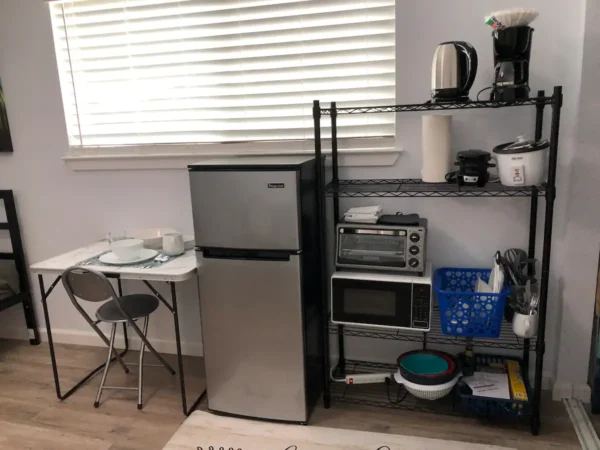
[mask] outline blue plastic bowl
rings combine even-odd
[[[400,366],[405,370],[414,374],[423,375],[434,375],[441,374],[449,370],[448,362],[440,356],[433,354],[422,353],[424,354],[415,354],[409,355],[403,358]]]

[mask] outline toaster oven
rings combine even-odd
[[[336,266],[342,268],[364,269],[406,272],[413,272],[422,275],[426,269],[426,220],[422,219],[418,225],[391,225],[347,223],[338,224],[336,229],[337,233]]]

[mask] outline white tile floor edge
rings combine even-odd
[[[581,400],[573,398],[568,399],[563,399],[563,403],[568,413],[583,450],[600,450],[600,440],[590,420]]]
[[[185,450],[231,448],[243,450],[376,450],[382,448],[393,450],[504,450],[508,448],[489,445],[408,436],[311,426],[291,425],[218,416],[207,412],[196,411],[186,420],[162,450]]]

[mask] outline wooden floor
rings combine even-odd
[[[24,342],[0,340],[0,450],[34,449],[57,450],[83,449],[106,450],[161,449],[185,418],[182,414],[178,380],[160,367],[150,367],[145,370],[145,407],[141,412],[136,409],[136,391],[105,391],[99,410],[92,407],[99,380],[98,376],[63,403],[56,399],[47,345],[31,346]],[[527,426],[501,425],[458,417],[437,416],[431,414],[352,407],[335,404],[328,410],[318,407],[311,417],[309,425],[352,429],[499,445],[521,449],[580,449],[577,437],[561,404],[547,401],[543,405],[542,430],[540,437],[532,437]],[[73,384],[93,367],[103,362],[106,354],[104,349],[69,345],[58,345],[57,353],[62,369],[60,374],[65,386]],[[187,386],[190,398],[204,388],[202,358],[186,358]],[[110,384],[136,385],[136,375],[126,376],[116,364],[108,380]],[[134,360],[137,354],[132,351],[127,360]],[[175,365],[175,358],[169,355],[167,359]]]

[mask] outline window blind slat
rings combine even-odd
[[[353,21],[346,17],[343,23],[320,25],[313,23],[298,29],[296,23],[291,22],[288,28],[281,26],[275,30],[257,30],[256,26],[246,29],[238,24],[228,29],[222,26],[216,26],[211,29],[207,27],[195,27],[186,29],[168,30],[159,30],[143,33],[127,33],[126,39],[131,52],[148,44],[183,43],[190,40],[238,41],[242,40],[251,43],[255,41],[260,42],[279,37],[282,41],[297,41],[300,33],[303,39],[332,38],[347,36],[347,37],[388,32],[394,32],[394,21],[387,16],[366,19],[362,16],[357,16]],[[102,49],[117,51],[123,51],[123,33],[112,36],[108,35],[97,37],[77,37],[77,49],[85,50]],[[58,41],[58,49],[66,49],[67,44],[64,32]],[[356,24],[362,25],[358,28]]]
[[[227,142],[261,141],[278,140],[301,140],[312,139],[314,132],[313,127],[308,124],[304,128],[294,129],[276,129],[267,131],[263,130],[237,130],[227,133],[230,138]],[[202,130],[190,132],[174,132],[156,133],[151,130],[143,136],[146,137],[144,144],[181,143],[199,142],[204,143],[217,143],[222,142],[222,131]],[[138,134],[134,132],[125,134],[96,135],[92,134],[84,135],[84,138],[94,143],[85,145],[103,146],[128,145],[140,144]],[[387,136],[394,136],[393,126],[383,127],[378,125],[361,125],[350,128],[344,134],[344,138],[357,138]],[[327,139],[330,135],[326,127],[321,135]]]
[[[353,64],[334,64],[320,65],[316,71],[313,66],[294,67],[262,70],[261,69],[240,71],[218,72],[198,69],[194,66],[189,65],[183,66],[178,65],[160,70],[135,70],[135,79],[137,84],[152,84],[159,83],[169,86],[204,86],[249,83],[292,81],[300,81],[316,79],[328,79],[340,77],[352,77],[395,73],[395,62],[391,60],[375,61],[370,60],[368,64],[361,65]],[[91,84],[98,88],[105,86],[117,86],[131,81],[131,71],[120,71],[118,72],[104,72],[97,76],[88,75],[86,83]],[[66,80],[71,86],[72,80]]]
[[[71,55],[88,59],[116,57],[126,55],[141,55],[151,53],[166,53],[174,51],[181,52],[192,50],[227,48],[233,47],[304,42],[311,42],[329,39],[345,40],[348,45],[367,36],[386,35],[395,33],[393,21],[361,22],[360,28],[353,24],[346,24],[334,27],[314,27],[301,30],[288,30],[268,31],[257,33],[234,34],[221,36],[165,36],[161,39],[141,41],[134,36],[127,36],[127,46],[123,46],[123,39],[100,39],[95,42],[86,42],[82,39],[77,41],[78,46],[71,49]],[[60,51],[67,50],[67,40],[61,40],[56,48]]]
[[[395,95],[395,0],[78,0],[50,4],[59,72],[71,145],[82,146],[226,142],[312,138],[312,99],[358,105],[393,102]],[[394,116],[376,115],[376,117],[352,116],[339,121],[340,137],[394,136]],[[324,122],[324,138],[329,130]]]
[[[318,15],[334,15],[347,16],[351,12],[361,12],[364,17],[376,14],[382,9],[394,6],[394,2],[389,0],[323,0],[318,2],[313,0],[302,2],[284,3],[250,7],[238,7],[236,1],[224,1],[222,5],[232,5],[229,7],[216,10],[208,10],[202,7],[202,1],[183,1],[178,5],[168,5],[142,9],[125,5],[121,10],[109,11],[98,11],[92,14],[86,14],[78,13],[70,8],[70,2],[63,3],[64,27],[76,28],[80,30],[102,30],[106,29],[117,30],[127,29],[131,30],[150,29],[147,27],[166,28],[183,27],[191,25],[202,25],[219,24],[231,22],[238,23],[268,19],[295,17],[309,18]]]

